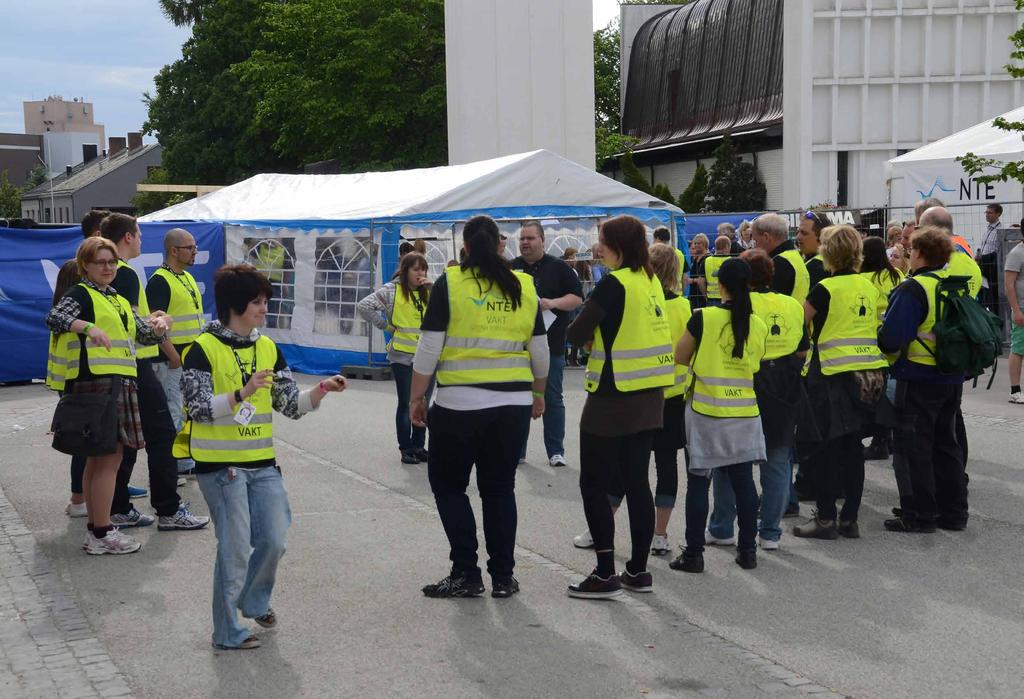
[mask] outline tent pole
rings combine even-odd
[[[374,221],[370,220],[370,232],[371,248],[372,252],[370,261],[371,289],[378,289],[376,276],[377,266],[377,257],[380,253],[380,247],[377,243],[375,235]],[[368,333],[367,364],[368,368],[373,366],[372,356],[373,350],[373,341],[374,329],[372,324]]]

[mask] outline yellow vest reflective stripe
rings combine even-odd
[[[793,291],[790,295],[801,304],[805,301],[810,289],[810,277],[803,259],[797,250],[794,249],[785,251],[774,257],[781,257],[787,260],[794,268],[795,274]]]
[[[981,288],[982,282],[982,276],[980,268],[976,261],[962,251],[955,249],[944,271],[950,276],[964,276],[969,278],[968,284],[969,294],[976,299]]]
[[[929,274],[915,275],[912,279],[923,288],[927,301],[927,313],[925,319],[917,329],[917,338],[906,347],[906,358],[912,362],[929,366],[936,366],[937,362],[934,355],[936,351],[936,339],[933,331],[937,318],[936,294],[940,278],[949,276],[948,268],[934,272],[935,278]]]
[[[673,349],[685,333],[686,325],[692,314],[690,302],[684,297],[678,296],[671,299],[666,299],[666,308],[668,316],[671,342]],[[673,385],[665,389],[664,397],[669,398],[684,394],[688,387],[690,374],[689,365],[675,364],[674,381]]]
[[[145,319],[149,317],[150,311],[147,299],[145,293],[145,288],[134,269],[122,260],[118,260],[118,268],[127,268],[135,276],[138,283],[139,292],[138,297],[138,314],[141,318]],[[159,353],[159,349],[157,345],[150,345],[152,346],[139,347],[136,355],[138,359],[147,359],[156,357]],[[168,315],[173,315],[168,312]]]
[[[758,316],[752,314],[750,318],[750,330],[741,359],[733,357],[732,352],[735,342],[731,327],[731,309],[718,307],[702,308],[702,335],[692,363],[694,382],[691,399],[691,409],[701,414],[714,417],[754,417],[759,415],[753,377],[759,369],[765,353],[765,345],[768,332],[766,325]]]
[[[673,248],[676,256],[679,268],[678,273],[678,290],[682,291],[685,274],[685,264],[686,262],[684,253],[677,248]]]
[[[82,283],[92,301],[96,325],[108,335],[112,346],[110,350],[90,342],[86,342],[86,355],[90,372],[94,375],[116,375],[137,377],[135,345],[136,326],[132,309],[128,301],[121,296],[107,296]],[[127,330],[122,320],[122,316],[128,325]],[[120,313],[115,308],[115,303],[120,309]]]
[[[773,291],[751,293],[752,312],[764,322],[768,330],[764,360],[775,359],[795,353],[803,336],[804,324],[804,309],[793,297]]]
[[[164,279],[170,290],[170,301],[166,311],[173,319],[173,327],[169,334],[173,345],[187,345],[194,341],[202,330],[204,324],[202,300],[198,286],[191,274],[186,271],[179,275],[162,267],[155,271],[151,278],[159,276]]]
[[[709,299],[720,300],[721,298],[718,276],[719,269],[726,260],[731,258],[727,255],[719,255],[715,254],[705,258],[705,267],[706,297]]]
[[[243,464],[274,459],[271,388],[267,387],[258,390],[246,400],[256,408],[249,425],[241,425],[234,420],[234,414],[216,419],[212,422],[191,421],[189,438],[190,454],[194,460],[206,462]],[[271,339],[262,335],[252,347],[234,349],[211,334],[203,332],[192,345],[201,347],[211,366],[214,395],[231,393],[244,387],[239,361],[249,373],[255,352],[255,371],[273,370],[277,360],[277,348]]]
[[[68,332],[57,335],[50,333],[50,339],[47,368],[46,385],[54,391],[64,391],[67,381],[73,380],[78,377],[80,364],[81,336]]]
[[[826,319],[815,344],[823,374],[830,375],[853,371],[887,367],[887,363],[877,346],[877,310],[879,291],[872,283],[859,274],[848,274],[824,279],[819,283],[828,289],[830,299]]]
[[[411,354],[415,354],[420,334],[420,328],[425,308],[424,302],[420,301],[418,291],[412,291],[409,299],[405,298],[401,285],[396,282],[394,302],[389,320],[390,324],[396,329],[391,340],[391,349]]]
[[[527,347],[532,336],[539,303],[532,277],[524,273],[515,272],[522,289],[520,305],[513,310],[512,303],[492,281],[478,277],[479,270],[448,267],[445,273],[448,288],[449,318],[445,342],[437,369],[437,380],[440,385],[474,385],[488,383],[533,382],[533,374]]]
[[[593,347],[586,369],[585,384],[587,392],[595,392],[600,382],[601,374],[609,353],[613,362],[612,369],[615,388],[622,393],[654,388],[673,386],[675,381],[674,350],[664,295],[660,280],[656,276],[650,277],[642,270],[635,272],[627,268],[610,272],[625,289],[625,299],[621,324],[611,347],[607,347],[599,327],[595,332]]]

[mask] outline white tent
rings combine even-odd
[[[267,319],[268,333],[280,344],[293,368],[317,373],[335,371],[339,365],[381,361],[385,337],[356,313],[357,302],[390,277],[396,266],[400,239],[424,239],[432,278],[442,273],[447,262],[458,258],[464,222],[476,214],[492,215],[507,238],[506,255],[517,254],[519,224],[526,219],[538,219],[545,226],[548,251],[556,255],[570,247],[586,252],[596,240],[599,220],[624,213],[638,217],[650,231],[663,224],[681,235],[684,218],[680,209],[550,152],[541,150],[462,165],[404,171],[338,175],[264,174],[140,218],[144,221],[200,221],[225,224],[226,259],[229,263],[248,262],[265,271],[276,289]]]
[[[933,196],[940,198],[948,205],[959,205],[1016,202],[1022,201],[1022,185],[1016,182],[982,184],[967,175],[955,159],[969,152],[1004,162],[1024,160],[1024,139],[1020,132],[1002,130],[995,127],[991,119],[887,161],[885,173],[889,184],[890,204],[894,207],[911,206],[921,199]],[[1002,114],[1007,121],[1024,121],[1024,107]]]

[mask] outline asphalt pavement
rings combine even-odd
[[[281,623],[255,651],[213,651],[209,644],[214,532],[136,531],[144,549],[131,556],[87,556],[79,549],[85,522],[66,518],[69,458],[51,450],[46,432],[56,397],[40,385],[0,388],[0,696],[275,697],[694,697],[698,696],[1015,697],[1021,695],[1024,637],[1020,543],[1024,529],[1024,478],[1018,422],[1024,406],[1008,405],[1002,366],[994,387],[965,390],[964,411],[970,436],[971,520],[967,531],[924,535],[888,534],[881,523],[897,499],[889,462],[869,462],[859,540],[805,541],[788,534],[797,520],[787,519],[780,552],[760,552],[756,571],[741,570],[729,550],[709,549],[703,576],[671,571],[666,558],[652,558],[655,593],[605,602],[570,600],[564,587],[593,568],[593,553],[573,548],[571,538],[585,527],[578,489],[578,419],[584,398],[581,372],[567,369],[567,468],[548,467],[538,421],[533,424],[528,459],[517,475],[519,522],[517,573],[523,591],[511,599],[432,600],[418,588],[447,574],[447,546],[427,484],[426,465],[402,466],[393,437],[393,384],[353,381],[345,394],[328,396],[321,410],[296,422],[277,416],[275,432],[294,517],[273,603]],[[673,545],[683,542],[682,491],[669,533]],[[207,510],[194,480],[180,490],[199,514]],[[626,517],[619,515],[618,551],[629,551]],[[140,454],[134,484],[147,485],[145,458]]]

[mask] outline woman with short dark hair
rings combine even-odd
[[[272,414],[275,410],[294,420],[318,408],[325,394],[346,388],[344,377],[336,376],[320,381],[318,385],[301,392],[275,342],[258,331],[263,326],[273,288],[267,277],[250,265],[223,266],[215,275],[213,287],[219,319],[208,325],[185,354],[181,389],[189,420],[176,441],[176,457],[191,456],[196,464],[197,478],[215,526],[217,549],[213,586],[213,647],[221,649],[249,649],[261,646],[259,639],[238,621],[238,611],[264,628],[274,628],[278,620],[270,604],[279,562],[285,551],[285,535],[292,517],[274,448]]]

